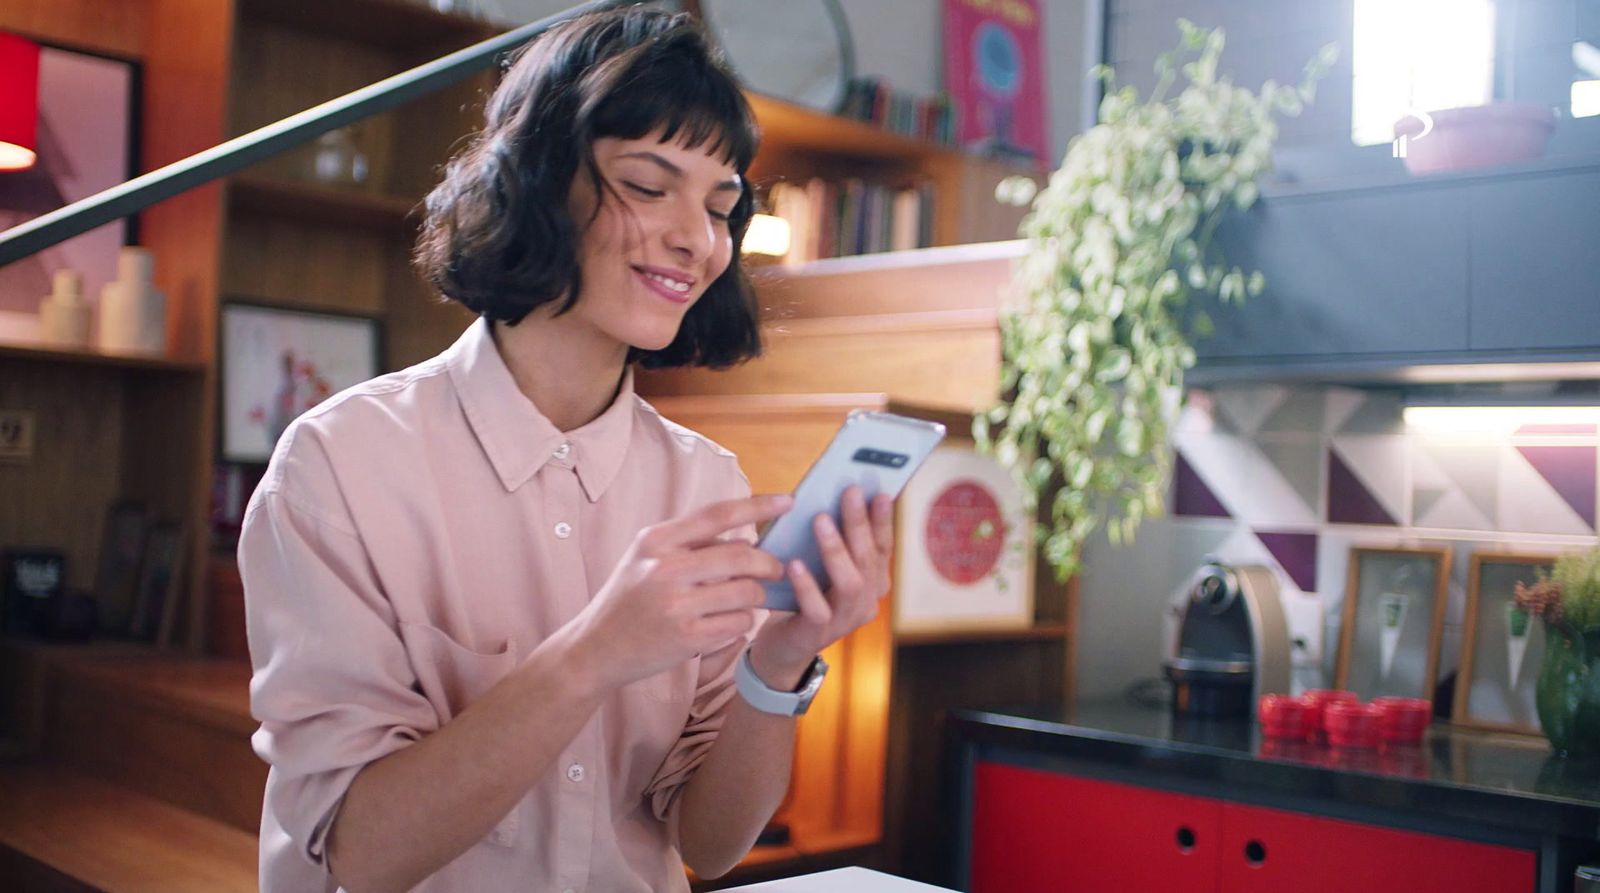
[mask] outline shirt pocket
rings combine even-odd
[[[436,627],[401,621],[400,631],[421,692],[435,709],[441,726],[450,721],[511,673],[519,662],[514,640],[508,639],[498,651],[486,653],[467,647]],[[514,807],[485,838],[490,842],[508,846],[514,844],[519,824],[519,807]]]
[[[665,671],[633,683],[633,687],[648,699],[659,703],[678,704],[689,704],[696,694],[699,663],[700,658],[696,657],[685,663],[673,667]]]

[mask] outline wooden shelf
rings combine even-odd
[[[746,95],[761,126],[764,145],[787,152],[816,152],[831,155],[926,166],[942,163],[953,163],[965,158],[964,154],[955,148],[897,134],[869,123],[826,114],[747,90]]]
[[[91,348],[71,348],[35,343],[0,343],[0,361],[13,359],[38,362],[119,368],[136,371],[150,371],[196,375],[203,374],[206,368],[204,362],[144,354],[106,352]]]
[[[393,50],[412,51],[473,42],[487,38],[503,29],[487,21],[459,14],[436,11],[419,0],[240,0],[240,18],[286,26]]]
[[[947,632],[927,632],[901,633],[896,635],[896,644],[902,646],[926,646],[972,644],[1014,641],[1043,641],[1065,639],[1068,633],[1067,624],[1041,624],[1025,629],[1007,629]]]
[[[234,208],[262,214],[296,219],[308,223],[329,226],[345,225],[378,230],[401,230],[418,218],[411,216],[421,201],[395,196],[361,192],[348,189],[255,176],[232,178],[229,192]]]

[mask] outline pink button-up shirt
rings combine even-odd
[[[640,528],[750,491],[732,453],[661,416],[634,391],[629,371],[611,408],[579,430],[562,433],[520,392],[493,341],[487,322],[478,321],[438,358],[347,390],[304,415],[285,433],[247,511],[239,552],[248,610],[256,752],[270,764],[261,831],[261,884],[264,892],[332,890],[323,841],[344,794],[359,769],[439,729],[508,674],[546,637],[577,615],[607,579]],[[656,891],[689,889],[676,847],[676,795],[712,746],[732,695],[732,669],[743,640],[625,688],[609,696],[548,772],[489,834],[416,889],[430,891]]]

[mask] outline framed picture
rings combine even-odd
[[[1027,628],[1033,626],[1033,518],[1026,513],[1020,488],[1009,472],[991,457],[980,454],[969,443],[956,439],[936,449],[906,486],[898,500],[893,609],[894,629],[899,633],[949,633],[966,631]]]
[[[1536,688],[1544,647],[1543,623],[1515,607],[1513,596],[1516,585],[1536,583],[1540,571],[1550,572],[1555,556],[1475,552],[1471,557],[1461,655],[1452,716],[1457,724],[1497,730],[1539,734],[1540,728],[1535,705]]]
[[[108,509],[103,528],[95,582],[95,597],[100,632],[125,636],[131,628],[140,565],[143,558],[149,517],[146,507],[137,502],[126,501],[116,503]]]
[[[133,62],[51,46],[41,46],[39,62],[37,160],[30,169],[0,173],[0,230],[4,230],[128,180],[136,171],[136,98],[139,92],[139,70]],[[65,268],[81,272],[85,297],[93,302],[104,284],[115,279],[118,252],[134,235],[129,219],[120,219],[0,268],[0,329],[27,318],[35,328],[40,299],[51,292],[53,274]]]
[[[151,524],[146,534],[131,616],[130,632],[136,638],[155,641],[164,645],[170,642],[173,622],[177,612],[177,602],[181,592],[182,570],[185,553],[184,528],[180,523],[163,521]]]
[[[63,596],[66,580],[66,559],[63,553],[53,550],[16,550],[3,553],[3,584],[0,589],[3,594],[3,609],[0,613],[0,630],[10,635],[33,636],[48,633],[57,600]]]
[[[1351,555],[1334,687],[1356,692],[1364,701],[1379,696],[1402,696],[1432,700],[1436,681],[1442,627],[1447,600],[1451,549],[1447,548],[1378,548],[1354,547]]]
[[[333,394],[378,375],[381,349],[378,320],[365,316],[293,309],[242,301],[228,301],[222,306],[220,345],[221,366],[222,458],[226,462],[267,463],[279,436],[295,418]]]

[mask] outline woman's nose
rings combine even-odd
[[[686,262],[701,262],[709,256],[715,241],[712,216],[696,203],[682,202],[676,206],[670,218],[665,236],[668,248]]]

